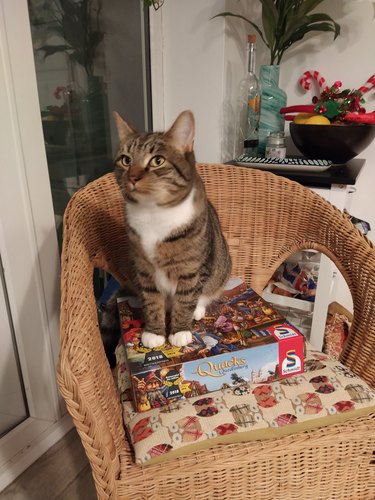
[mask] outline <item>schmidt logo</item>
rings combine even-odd
[[[282,370],[281,368],[282,375],[287,375],[291,373],[297,372],[301,370],[301,360],[294,349],[293,349],[286,351],[286,355],[282,363]]]
[[[280,325],[276,325],[272,327],[273,333],[277,338],[281,340],[286,338],[297,337],[299,336],[297,332],[292,328],[294,327],[284,324]]]

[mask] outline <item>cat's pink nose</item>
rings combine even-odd
[[[131,184],[135,185],[141,178],[141,176],[139,175],[130,175],[128,178]]]

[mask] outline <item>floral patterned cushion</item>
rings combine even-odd
[[[179,401],[175,404],[141,413],[135,412],[131,401],[127,401],[129,381],[125,366],[125,350],[120,344],[116,350],[117,362],[117,377],[118,387],[122,397],[124,422],[134,450],[136,463],[144,465],[161,461],[217,444],[279,437],[287,434],[328,425],[339,422],[375,411],[375,394],[366,383],[337,361],[331,359],[326,355],[308,346],[305,364],[305,373],[272,383],[262,384],[246,383],[230,389],[225,389],[189,399]]]

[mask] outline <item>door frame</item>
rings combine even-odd
[[[27,0],[0,0],[0,173],[0,252],[3,263],[6,287],[29,410],[30,417],[3,437],[0,441],[0,491],[67,432],[72,425],[58,392],[56,381],[56,368],[59,346],[59,292],[60,260],[40,113]]]
[[[150,42],[151,97],[152,101],[152,118],[153,130],[165,130],[166,126],[165,119],[165,90],[164,67],[164,45],[163,12],[163,8],[161,8],[156,11],[150,7],[149,12]]]

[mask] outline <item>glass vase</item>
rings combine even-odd
[[[284,132],[284,127],[285,123],[284,116],[280,114],[280,108],[285,107],[286,106],[287,98],[286,94],[279,86],[279,78],[280,66],[276,65],[262,65],[260,70],[261,103],[259,129],[259,137],[258,156],[264,157],[267,138],[271,132]]]

